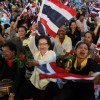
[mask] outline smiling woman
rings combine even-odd
[[[48,94],[50,95],[54,94],[53,93],[53,92],[58,93],[56,92],[58,91],[55,92],[55,89],[53,89],[56,88],[56,91],[58,88],[58,87],[54,82],[52,86],[51,84],[53,83],[50,81],[55,81],[55,79],[46,79],[40,80],[39,76],[39,72],[37,66],[41,67],[38,65],[46,64],[52,62],[56,62],[56,55],[54,51],[50,50],[49,49],[51,45],[51,42],[49,37],[45,35],[43,35],[39,36],[37,40],[37,44],[35,44],[35,36],[30,35],[32,36],[30,36],[30,40],[28,44],[28,45],[34,57],[34,60],[30,62],[27,62],[28,67],[31,67],[32,65],[36,66],[34,67],[34,71],[30,79],[31,80],[29,80],[25,82],[24,83],[21,89],[20,90],[20,96],[21,96],[25,99],[33,98],[34,100],[47,100],[47,98],[46,99],[42,98],[44,99],[40,99],[43,97],[49,97],[48,96]],[[44,96],[45,93],[43,92],[47,89],[46,88],[50,83],[50,87],[54,86],[53,87],[53,88],[51,88],[53,91],[52,93],[53,94],[49,94],[49,92],[47,95]],[[51,96],[52,97],[48,98],[48,100],[52,100],[51,98],[53,97]]]

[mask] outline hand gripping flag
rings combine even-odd
[[[40,79],[49,78],[55,78],[55,79],[59,78],[69,80],[92,80],[96,77],[83,75],[78,75],[66,72],[64,69],[58,67],[55,62],[50,62],[52,63],[45,64],[40,67],[39,65],[38,70],[40,73],[39,77],[40,75]]]

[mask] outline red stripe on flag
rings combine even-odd
[[[10,14],[8,14],[8,11],[7,13],[4,9],[3,12],[4,13],[6,14],[8,18],[10,18]]]
[[[57,73],[53,74],[48,74],[50,75],[46,74],[39,74],[40,79],[49,78],[60,78],[73,79],[81,79],[88,80],[92,80],[95,78],[93,76],[81,75],[80,75],[69,73],[63,69],[58,67],[55,62],[51,62],[50,65],[52,69]]]
[[[94,17],[100,16],[98,15],[100,14],[92,13],[90,14]]]
[[[100,6],[94,6],[95,9],[98,8],[100,9]]]
[[[55,72],[58,73],[65,73],[67,72],[63,69],[57,66],[55,62],[51,62],[50,65]]]
[[[47,24],[47,21],[45,19],[41,18],[40,17],[40,22],[45,26],[47,31],[48,31],[48,34],[53,37],[57,36],[56,35],[56,33],[52,30],[50,28]]]
[[[65,72],[67,73],[61,73],[53,74],[47,75],[49,74],[41,74],[39,75],[40,79],[49,78],[65,78],[68,79],[66,78],[70,79],[68,78],[73,79],[80,79],[93,80],[95,78],[91,76],[79,75],[69,73]]]
[[[70,8],[72,7],[67,6],[60,2],[56,0],[50,0],[50,2],[54,3],[56,5],[61,8],[66,10],[67,11],[73,16],[74,16],[78,13],[74,10],[76,9]]]

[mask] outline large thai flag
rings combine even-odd
[[[42,65],[37,67],[39,72],[40,72],[40,79],[49,78],[57,78],[55,79],[60,78],[68,80],[92,80],[95,78],[92,76],[78,75],[69,73],[67,72],[63,69],[58,67],[55,62],[50,62],[52,63],[44,64]]]
[[[91,12],[92,15],[95,16],[99,16],[100,10],[100,6],[94,6]]]
[[[49,35],[53,36],[54,37],[55,37],[57,32],[59,28],[60,27],[68,20],[69,20],[74,17],[77,13],[76,12],[73,8],[70,7],[65,5],[57,0],[43,0],[39,15],[38,20],[39,21],[44,25]]]

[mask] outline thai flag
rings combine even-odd
[[[92,80],[95,78],[92,76],[78,75],[69,73],[67,72],[63,69],[58,67],[55,62],[50,62],[52,63],[44,64],[42,65],[37,67],[39,72],[40,72],[40,79],[49,78],[53,78],[58,79],[59,78],[69,80]]]
[[[36,5],[33,1],[33,3],[28,3],[22,12],[20,16],[22,16],[24,14],[29,14],[36,15],[35,8],[36,10]]]
[[[68,0],[64,0],[63,2],[65,6],[66,5],[68,4]]]
[[[57,32],[59,28],[60,27],[64,24],[65,24],[66,21],[69,20],[74,17],[77,13],[74,9],[68,6],[67,6],[60,2],[56,0],[43,0],[39,15],[38,20],[39,21],[44,25],[46,29],[48,34],[54,37],[55,37]]]
[[[38,33],[42,35],[47,35],[47,33],[44,25],[39,21],[38,22]]]
[[[4,4],[4,6],[3,10],[2,10],[4,15],[6,15],[6,16],[10,21],[11,15],[11,14],[6,4]]]
[[[100,6],[94,6],[91,12],[92,15],[95,16],[99,16],[100,10]]]
[[[30,9],[30,3],[28,3],[22,12],[20,16],[20,19],[24,14],[28,14],[28,12]]]

